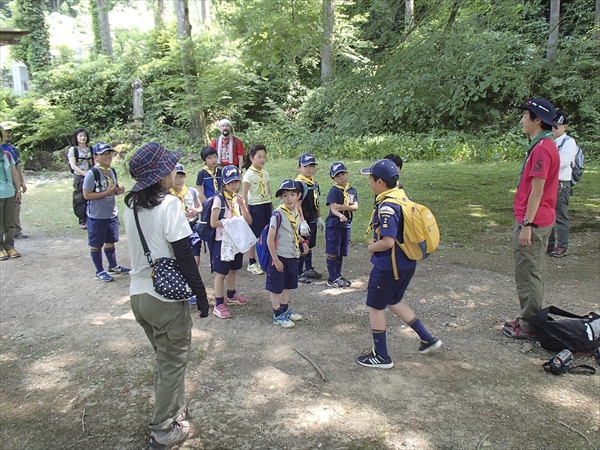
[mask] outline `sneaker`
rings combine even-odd
[[[376,353],[374,347],[371,352],[368,354],[357,358],[357,362],[361,365],[367,367],[371,367],[385,369],[391,369],[394,365],[390,357],[386,359],[383,358]]]
[[[434,337],[432,340],[428,341],[422,341],[418,350],[420,354],[427,354],[435,351],[441,347],[443,343],[439,339]]]
[[[213,309],[213,314],[220,318],[224,319],[228,319],[232,317],[230,312],[227,309],[225,304],[219,304],[221,305],[216,305]]]
[[[338,277],[338,278],[332,281],[328,280],[326,284],[330,287],[345,288],[346,286],[342,280],[341,277]]]
[[[18,258],[22,255],[15,249],[13,248],[6,251],[7,255],[11,258]]]
[[[525,339],[533,341],[538,341],[538,336],[531,332],[526,332],[519,324],[514,328],[510,328],[506,327],[502,328],[502,332],[505,336],[516,339]]]
[[[9,259],[9,256],[7,252],[3,250],[1,251],[0,252],[0,260],[5,260]]]
[[[511,329],[515,329],[518,325],[519,327],[519,321],[520,320],[516,319],[513,321],[507,321],[504,323],[504,327]]]
[[[322,274],[319,273],[314,270],[314,268],[310,268],[312,269],[306,270],[303,272],[303,276],[313,279],[318,279],[322,278]]]
[[[557,246],[553,251],[549,253],[550,256],[556,258],[560,258],[568,255],[569,254],[569,250],[566,248]]]
[[[80,223],[79,226],[79,228],[84,230],[87,229],[87,224],[83,223]]]
[[[96,273],[96,274],[95,278],[98,280],[107,282],[111,282],[115,279],[105,271],[101,271],[103,272]]]
[[[295,313],[288,309],[285,313],[283,313],[287,318],[294,322],[299,321],[301,321],[303,317],[302,315]]]
[[[286,313],[283,313],[278,316],[273,316],[272,320],[273,324],[279,325],[284,328],[291,328],[295,326],[295,323],[286,316]]]
[[[345,287],[350,287],[352,284],[352,282],[346,279],[342,276],[340,276],[339,279],[343,282]]]
[[[261,275],[265,273],[261,267],[260,266],[258,262],[257,262],[253,264],[248,264],[247,269],[247,271],[253,274],[257,275]]]
[[[547,254],[549,254],[553,252],[555,248],[555,245],[551,244],[549,244],[547,248]]]
[[[29,236],[26,234],[21,232],[21,233],[16,234],[14,237],[16,239],[27,239]]]
[[[310,279],[302,274],[298,278],[298,283],[305,284],[311,284],[312,282]]]
[[[116,266],[111,268],[109,268],[107,272],[111,274],[129,274],[131,271],[131,269],[123,267],[119,265]]]
[[[168,431],[155,431],[151,433],[149,441],[150,442],[149,449],[154,450],[158,450],[167,449],[186,440],[190,431],[190,427],[188,421],[174,421],[171,425],[171,429]]]
[[[226,296],[224,300],[226,305],[230,306],[231,305],[246,305],[248,304],[248,300],[242,297],[236,292],[232,298],[230,298]]]

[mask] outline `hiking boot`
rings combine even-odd
[[[314,270],[314,268],[312,268],[307,270],[306,270],[303,272],[303,276],[313,279],[318,279],[322,278],[322,274],[319,273]]]
[[[29,236],[27,234],[20,232],[21,233],[17,233],[14,237],[16,239],[27,239]]]
[[[326,284],[330,287],[343,288],[347,287],[346,286],[342,280],[341,277],[338,277],[338,278],[332,281],[328,280]]]
[[[420,354],[427,354],[435,351],[441,347],[443,343],[442,342],[442,341],[437,338],[433,337],[433,339],[429,341],[422,341],[418,350]]]
[[[384,369],[391,369],[394,365],[390,357],[386,359],[383,358],[376,353],[374,347],[371,352],[368,354],[357,358],[357,362],[361,365],[367,367],[379,368]]]
[[[219,304],[221,305],[216,305],[213,309],[213,314],[220,318],[224,319],[228,319],[232,317],[230,312],[227,309],[225,304]]]
[[[190,424],[186,421],[174,421],[171,425],[171,429],[168,431],[155,431],[151,433],[149,441],[150,442],[149,449],[152,450],[161,450],[170,448],[186,440],[189,435],[190,429]]]
[[[291,328],[295,326],[295,323],[286,316],[286,313],[283,313],[278,316],[273,316],[272,320],[273,324],[279,325],[284,328]]]
[[[260,266],[258,262],[257,262],[253,264],[248,264],[247,269],[247,271],[253,274],[257,275],[261,275],[265,273],[261,267]]]
[[[9,259],[9,256],[7,252],[3,250],[1,251],[0,252],[0,260],[5,260]]]
[[[299,321],[301,321],[303,317],[302,315],[295,313],[288,309],[285,313],[283,313],[287,318],[294,322]]]
[[[98,280],[107,282],[111,282],[115,279],[105,271],[101,271],[103,272],[96,273],[96,274],[95,278]]]
[[[569,250],[566,248],[557,246],[553,251],[549,253],[550,256],[556,258],[560,258],[568,255],[569,254]]]
[[[111,268],[109,268],[107,272],[110,274],[129,274],[131,271],[131,269],[123,267],[119,265],[116,266]]]
[[[519,339],[525,339],[533,341],[538,341],[538,337],[532,332],[528,332],[523,329],[519,323],[515,328],[510,328],[506,327],[502,328],[502,333],[506,336],[510,338]]]
[[[236,292],[232,298],[230,298],[226,296],[224,300],[226,305],[228,306],[233,305],[246,305],[248,304],[248,300],[242,297]]]
[[[342,276],[339,277],[339,278],[343,283],[345,287],[350,287],[352,284],[352,282],[346,279]]]
[[[18,258],[22,255],[15,249],[13,248],[6,251],[7,255],[11,258]]]
[[[305,284],[311,284],[312,282],[312,280],[311,280],[307,277],[302,274],[298,278],[298,283]]]

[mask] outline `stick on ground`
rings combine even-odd
[[[292,349],[296,352],[310,363],[311,363],[313,367],[314,367],[321,377],[323,381],[327,381],[327,379],[324,373],[314,361],[309,357],[301,351],[295,348]]]
[[[589,440],[587,436],[586,436],[581,432],[564,423],[560,421],[558,421],[558,423],[577,433],[585,438],[588,443],[596,450],[598,450],[596,446]]]

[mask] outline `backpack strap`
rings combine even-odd
[[[582,316],[571,313],[554,306],[549,306],[551,307],[546,308],[547,312],[545,314],[547,317],[548,313],[550,314],[557,315],[570,318],[580,319],[587,318],[584,316]]]

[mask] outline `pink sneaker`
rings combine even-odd
[[[244,305],[248,304],[248,300],[242,297],[236,292],[233,297],[234,298],[225,297],[225,304],[228,305]]]
[[[231,314],[227,309],[225,304],[222,304],[215,306],[213,310],[213,314],[220,318],[225,319],[232,318]]]

